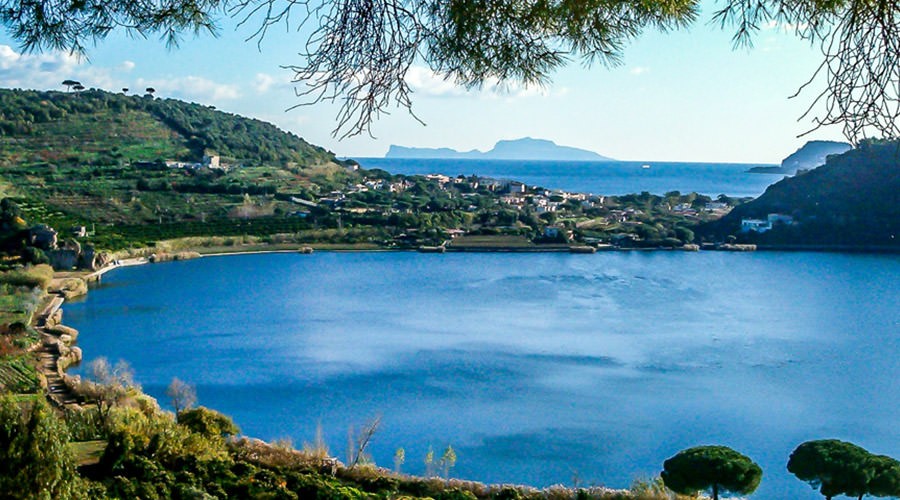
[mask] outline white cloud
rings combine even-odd
[[[170,97],[212,105],[216,105],[222,101],[233,100],[242,97],[237,85],[218,83],[202,77],[194,76],[146,79],[141,78],[137,80],[137,88],[153,87],[156,91],[156,97]]]
[[[61,82],[66,79],[74,79],[82,82],[85,87],[108,88],[115,86],[115,80],[108,69],[90,66],[82,59],[70,54],[59,52],[53,52],[38,54],[24,54],[16,52],[13,48],[7,45],[0,45],[0,81],[5,87],[26,88],[61,88]]]
[[[501,82],[495,78],[489,79],[479,88],[470,90],[447,79],[428,68],[419,66],[412,66],[407,73],[406,80],[416,94],[434,97],[470,97],[515,99],[533,97],[555,97],[565,95],[569,90],[565,88],[553,89],[538,85],[527,86],[517,82]]]
[[[4,45],[0,45],[0,69],[9,69],[12,65],[18,61],[21,56],[13,50],[10,46]]]
[[[639,76],[650,72],[652,70],[648,67],[640,66],[635,66],[637,67],[633,67],[629,70],[629,74],[633,75],[634,76]]]
[[[419,66],[411,66],[406,75],[406,81],[415,93],[428,96],[437,97],[457,97],[466,95],[466,89],[438,75],[430,69]]]
[[[809,23],[786,23],[775,20],[771,20],[759,27],[764,31],[777,30],[788,34],[805,30],[809,27]]]
[[[270,75],[263,73],[257,73],[255,79],[254,85],[257,92],[261,94],[267,92],[276,82],[275,78]]]
[[[86,88],[96,88],[114,91],[124,87],[129,87],[138,92],[147,87],[155,87],[158,96],[179,98],[211,104],[242,97],[238,87],[234,85],[217,83],[205,78],[196,76],[183,76],[168,78],[139,78],[134,82],[127,74],[137,66],[134,62],[126,60],[112,68],[92,65],[85,60],[64,52],[50,52],[39,54],[19,53],[9,45],[0,45],[0,81],[4,87],[17,88],[50,89],[62,89],[61,81],[71,79],[81,82]]]

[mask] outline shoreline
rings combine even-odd
[[[116,260],[111,264],[86,274],[73,273],[88,283],[101,280],[104,274],[118,268],[180,260],[190,260],[201,258],[271,254],[309,254],[314,253],[303,249],[311,249],[315,252],[336,253],[367,253],[390,252],[445,253],[560,253],[581,254],[600,254],[610,252],[679,252],[698,253],[709,252],[746,253],[750,252],[821,253],[832,253],[884,255],[900,254],[900,247],[879,246],[827,245],[754,245],[754,249],[738,249],[725,247],[712,249],[681,247],[617,247],[609,245],[602,245],[595,247],[593,252],[578,251],[581,246],[574,245],[549,247],[545,248],[536,247],[484,246],[458,247],[447,246],[443,252],[430,252],[415,248],[360,247],[351,245],[329,245],[325,248],[314,245],[309,245],[290,248],[280,248],[275,245],[248,245],[248,249],[241,249],[214,247],[191,247],[175,252],[159,252],[159,254],[177,256],[170,259],[154,260],[149,257],[130,257]],[[59,273],[71,273],[67,271],[55,271],[54,277],[60,277]],[[179,258],[177,254],[196,254]]]

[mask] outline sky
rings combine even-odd
[[[610,69],[599,65],[588,67],[577,60],[552,75],[552,83],[544,87],[495,86],[468,91],[436,75],[423,65],[414,65],[407,78],[413,89],[413,110],[424,126],[403,108],[393,108],[372,125],[372,134],[340,140],[332,135],[337,107],[327,102],[288,110],[299,102],[291,71],[283,67],[303,62],[297,53],[306,39],[284,28],[270,31],[260,44],[246,40],[255,31],[251,25],[238,26],[235,21],[222,16],[219,35],[188,36],[178,48],[169,49],[157,38],[141,39],[115,33],[88,50],[86,59],[59,52],[24,53],[8,34],[0,31],[0,87],[62,90],[61,81],[75,78],[87,87],[115,91],[155,87],[157,97],[170,97],[210,105],[218,109],[269,121],[343,157],[382,157],[391,145],[489,150],[497,140],[530,137],[552,140],[561,145],[583,148],[620,160],[751,163],[777,163],[811,139],[842,140],[839,128],[826,129],[798,138],[812,127],[811,119],[799,119],[816,96],[819,86],[788,99],[811,77],[822,59],[816,48],[788,33],[784,26],[766,25],[757,34],[753,48],[732,49],[731,33],[709,23],[713,6],[709,4],[692,28],[666,34],[650,29],[625,49],[622,65]]]

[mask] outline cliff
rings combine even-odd
[[[810,141],[783,160],[780,166],[764,167],[753,167],[748,171],[752,173],[766,173],[792,175],[796,174],[798,170],[810,170],[824,164],[828,156],[834,154],[840,154],[845,152],[852,148],[850,144],[842,142],[828,141]]]

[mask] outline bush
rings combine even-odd
[[[201,406],[201,407],[183,410],[179,412],[177,418],[178,424],[185,426],[193,432],[197,433],[209,438],[216,437],[225,437],[238,434],[240,430],[236,424],[227,416],[214,410],[209,409]]]
[[[38,264],[40,265],[30,266],[23,269],[12,270],[4,273],[0,273],[0,283],[12,286],[23,286],[31,288],[40,288],[46,290],[53,278],[53,268],[46,264]]]
[[[456,488],[447,490],[441,492],[436,495],[435,500],[477,500],[477,497],[472,493],[468,491]]]
[[[49,264],[50,260],[44,252],[44,251],[38,248],[34,247],[26,247],[23,252],[23,260],[27,263],[36,265],[41,264]]]

